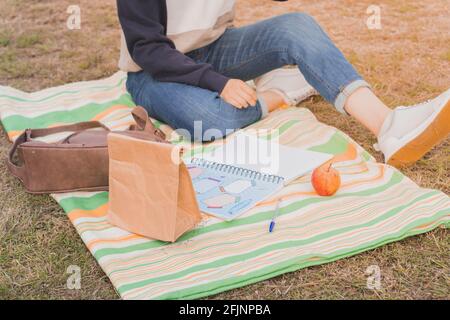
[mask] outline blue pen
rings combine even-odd
[[[279,214],[280,204],[282,200],[281,198],[277,201],[275,209],[274,214],[270,223],[269,228],[269,233],[272,233],[274,229],[276,223],[276,219]]]

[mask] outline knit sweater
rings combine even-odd
[[[122,30],[119,68],[127,72],[136,72],[143,70],[151,74],[154,79],[164,82],[177,82],[199,87],[220,93],[229,79],[213,70],[211,65],[203,63],[197,63],[188,57],[184,53],[203,47],[217,40],[233,22],[235,0],[117,0],[118,14]]]

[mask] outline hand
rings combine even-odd
[[[225,86],[220,96],[228,103],[239,109],[243,108],[247,108],[247,107],[256,105],[257,99],[256,91],[249,86],[243,81],[236,79],[230,79]]]

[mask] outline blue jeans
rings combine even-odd
[[[313,18],[304,13],[292,13],[273,18],[251,25],[239,28],[230,28],[217,40],[208,46],[186,53],[189,57],[198,62],[210,63],[216,71],[228,77],[247,81],[286,65],[296,65],[309,83],[328,101],[333,104],[340,112],[344,112],[344,105],[348,96],[357,89],[369,86],[356,71]],[[173,128],[186,130],[194,140],[207,141],[222,137],[233,131],[249,125],[259,120],[266,111],[263,101],[259,101],[253,106],[243,109],[237,109],[220,98],[219,93],[179,83],[160,82],[153,79],[147,72],[128,73],[127,88],[136,103],[146,108],[150,116],[167,124]],[[215,132],[213,136],[203,136],[207,130]]]

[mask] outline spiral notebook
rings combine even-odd
[[[271,155],[276,155],[277,162],[277,166],[268,166],[248,161],[237,161],[237,156],[225,157],[225,153],[236,155],[235,149],[237,139],[233,139],[224,146],[219,148],[215,153],[204,158],[193,158],[186,164],[191,176],[199,205],[201,211],[228,221],[237,217],[276,193],[285,185],[297,178],[305,174],[329,160],[332,156],[328,154],[308,151],[279,145],[271,147]],[[257,146],[261,151],[267,142],[258,140],[251,141],[251,145]],[[257,139],[253,137],[247,139]],[[276,158],[272,156],[272,160]]]

